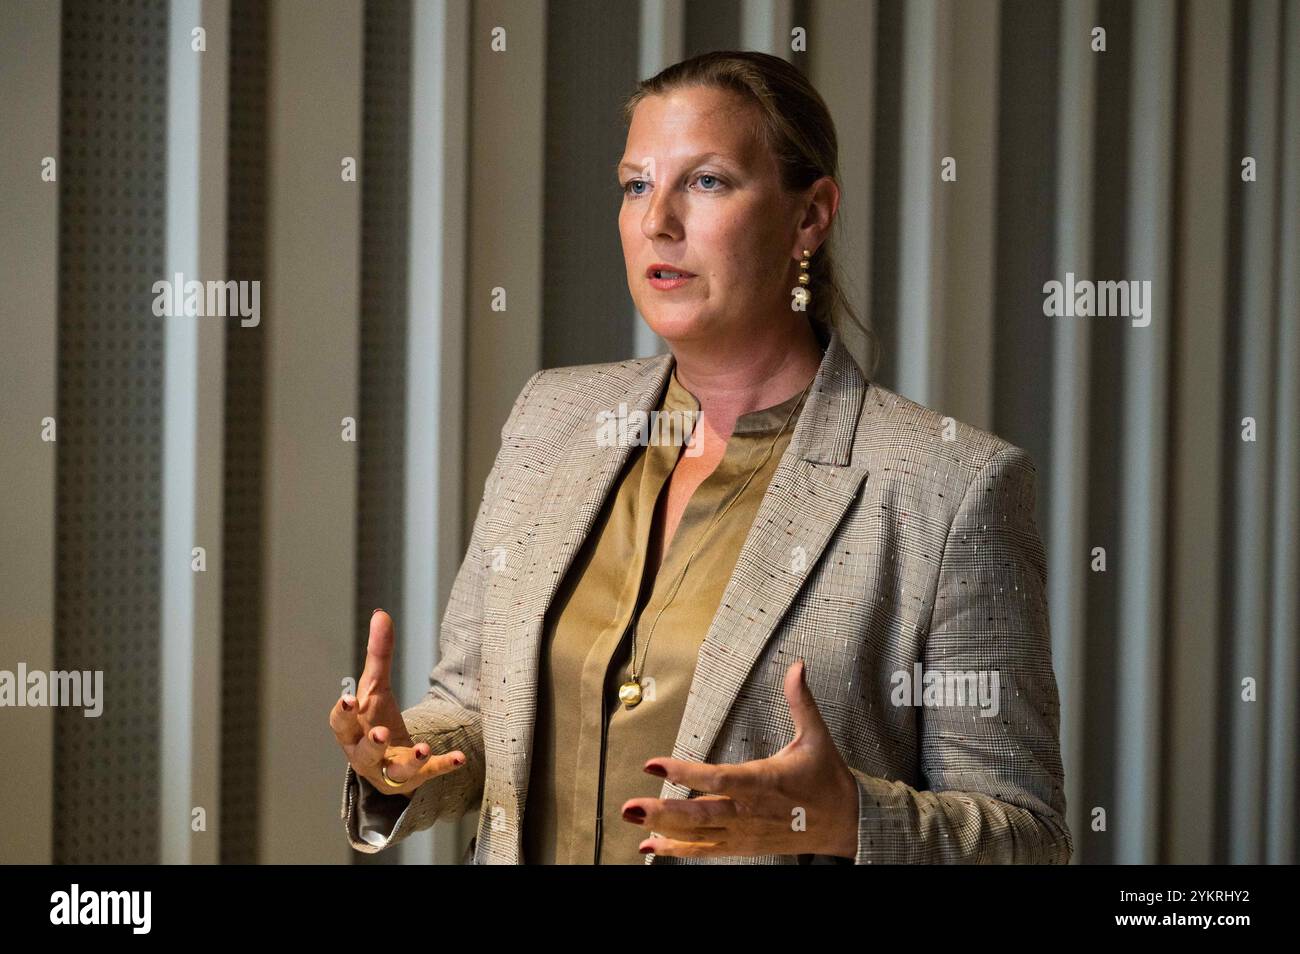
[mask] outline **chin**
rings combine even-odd
[[[648,327],[657,335],[667,341],[691,339],[706,334],[711,326],[711,322],[707,318],[692,312],[682,312],[674,313],[670,310],[654,309],[648,312],[639,309]]]

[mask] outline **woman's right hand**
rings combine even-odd
[[[356,698],[344,694],[330,711],[329,722],[337,740],[356,773],[367,780],[381,793],[410,795],[426,780],[455,770],[465,764],[465,754],[459,750],[434,755],[426,742],[414,746],[389,682],[394,641],[392,618],[383,610],[376,610],[371,619],[365,667],[358,684]],[[381,770],[385,765],[389,779],[401,785],[393,786],[384,780]]]

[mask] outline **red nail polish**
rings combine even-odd
[[[643,822],[646,816],[645,810],[638,806],[631,806],[622,812],[624,819],[630,822],[639,824]]]
[[[667,778],[667,770],[656,764],[647,766],[643,769],[648,773],[661,778]]]
[[[376,614],[381,611],[381,608],[377,608],[372,611],[372,617]]]
[[[654,849],[648,846],[646,847],[642,847],[638,849],[641,854],[647,854],[652,852]]]
[[[454,758],[452,761],[452,765],[459,766],[464,764],[465,760],[460,758]]]

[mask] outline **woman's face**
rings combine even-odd
[[[643,99],[635,108],[617,178],[623,190],[619,226],[629,288],[635,304],[653,331],[669,342],[747,334],[791,309],[791,291],[798,273],[800,206],[781,189],[776,161],[751,132],[749,106],[734,93],[699,86]],[[655,278],[656,265],[690,274],[676,281]]]

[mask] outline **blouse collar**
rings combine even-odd
[[[751,411],[738,416],[732,434],[771,434],[777,432],[788,422],[792,425],[798,419],[799,411],[795,409],[804,403],[808,389],[802,388],[785,400],[772,406]],[[700,406],[697,398],[678,381],[674,362],[663,403],[663,410],[700,413]]]

